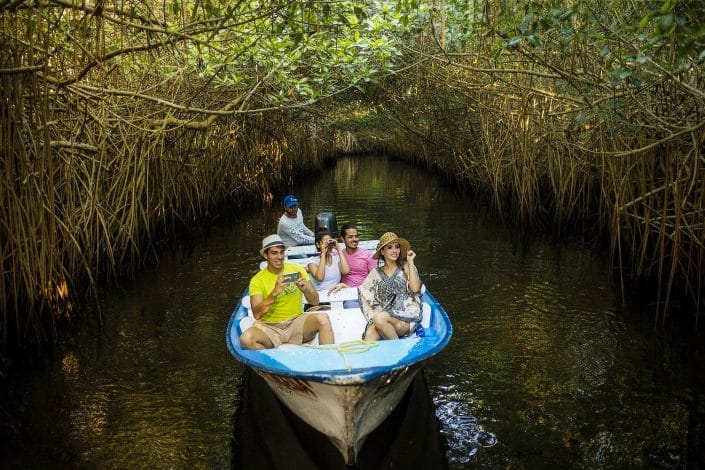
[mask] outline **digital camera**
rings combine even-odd
[[[291,283],[297,281],[300,277],[300,273],[296,272],[292,273],[286,274],[283,275],[283,281],[286,283]]]

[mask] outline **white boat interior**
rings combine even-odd
[[[359,307],[344,308],[345,300],[358,300],[358,288],[345,288],[337,292],[331,294],[326,291],[318,291],[320,303],[330,303],[330,310],[325,310],[331,321],[336,344],[362,339],[362,335],[367,322]],[[240,329],[242,333],[253,324],[255,320],[251,310],[249,295],[242,298],[243,308],[247,310],[247,315],[240,320]],[[422,302],[422,308],[423,318],[421,324],[425,329],[429,328],[431,307],[428,303]],[[299,346],[285,344],[280,348],[292,348]],[[318,337],[309,343],[313,345],[318,345]]]
[[[314,245],[301,245],[287,248],[285,252],[288,258],[292,259],[305,257],[316,256],[317,250]],[[371,251],[375,251],[378,240],[360,240],[358,246]],[[338,245],[341,250],[345,248],[345,244],[339,242]]]

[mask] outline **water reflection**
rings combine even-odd
[[[233,452],[232,468],[246,470],[277,469],[296,470],[335,469],[346,468],[342,455],[330,442],[327,437],[314,430],[282,405],[262,378],[248,368],[244,374],[243,388],[240,393],[239,406],[234,419]],[[369,437],[361,449],[355,469],[441,469],[447,467],[433,404],[423,377],[423,373],[419,373],[395,410]]]
[[[399,162],[373,158],[349,158],[290,189],[299,196],[306,221],[311,226],[317,212],[335,211],[338,223],[357,222],[365,239],[391,230],[408,239],[418,254],[416,261],[422,280],[451,316],[455,334],[446,348],[426,365],[424,373],[440,431],[423,437],[445,441],[443,454],[449,468],[623,468],[628,467],[705,468],[705,340],[688,329],[653,332],[649,313],[621,304],[608,280],[607,262],[595,253],[570,245],[559,246],[536,239],[527,240],[497,223],[490,213],[422,171]],[[89,321],[83,321],[43,364],[0,386],[0,464],[13,468],[74,467],[222,468],[257,458],[258,442],[232,447],[231,441],[242,367],[226,350],[224,335],[228,318],[260,259],[258,250],[262,236],[273,231],[282,210],[277,198],[274,207],[258,207],[210,230],[206,238],[184,252],[162,253],[159,265],[136,276],[134,282],[101,296],[102,330]],[[327,465],[326,441],[308,443],[314,434],[289,423],[297,440],[280,444],[305,448],[304,462]],[[388,453],[386,447],[370,453],[369,465],[385,465]],[[386,444],[395,438],[396,427],[376,442]],[[495,435],[496,446],[481,447],[493,440],[481,431]]]
[[[497,442],[496,436],[491,432],[485,429],[479,422],[478,418],[470,415],[470,408],[472,404],[472,397],[464,397],[461,388],[451,384],[440,388],[443,392],[435,399],[436,415],[445,424],[442,431],[447,443],[449,461],[455,464],[466,464],[477,461],[474,458],[480,449],[484,447],[493,447]]]

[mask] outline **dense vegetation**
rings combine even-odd
[[[429,59],[418,68],[415,83],[409,70],[394,87],[386,87],[384,104],[397,118],[395,148],[421,156],[423,160],[488,193],[501,213],[526,225],[552,226],[559,234],[567,229],[608,235],[620,281],[656,282],[658,306],[654,322],[665,322],[673,299],[690,299],[696,312],[703,311],[705,252],[705,199],[704,112],[705,6],[700,2],[653,1],[647,2],[482,2],[478,11],[448,9],[445,36],[437,34],[407,49],[413,57]]]
[[[267,200],[292,172],[318,167],[325,156],[339,150],[385,149],[410,156],[451,175],[460,183],[488,195],[501,215],[530,227],[552,225],[557,230],[595,230],[607,236],[623,278],[657,280],[660,303],[667,306],[674,296],[692,299],[696,312],[702,310],[705,258],[704,88],[702,64],[705,57],[705,7],[695,1],[600,2],[596,1],[374,1],[308,2],[197,0],[96,2],[0,0],[0,145],[2,149],[0,252],[4,269],[0,291],[2,344],[47,337],[56,321],[73,316],[72,304],[96,286],[138,266],[153,254],[155,240],[207,218],[225,204],[255,198]],[[667,309],[658,310],[656,321],[665,321]]]

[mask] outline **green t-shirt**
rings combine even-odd
[[[272,306],[267,314],[260,318],[260,322],[273,323],[285,321],[297,316],[303,312],[303,295],[300,289],[293,283],[288,283],[283,291],[277,295]],[[250,296],[261,294],[265,299],[274,289],[279,275],[271,273],[266,267],[252,277],[249,286]],[[295,264],[284,263],[283,270],[283,274],[299,272],[303,279],[309,280],[309,276],[303,267]]]

